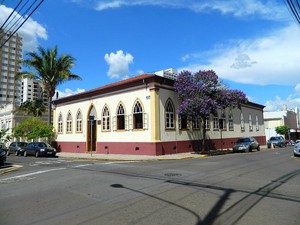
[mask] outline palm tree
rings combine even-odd
[[[29,100],[22,103],[18,109],[18,111],[24,112],[28,115],[33,114],[34,117],[41,117],[43,112],[47,111],[46,110],[45,103],[44,105],[43,100],[39,99],[37,100],[29,101]]]
[[[51,102],[56,90],[57,86],[58,86],[66,81],[73,80],[81,80],[81,77],[72,73],[71,73],[70,69],[74,66],[75,59],[71,56],[66,54],[58,55],[57,45],[52,49],[45,49],[40,46],[38,48],[38,52],[30,52],[25,55],[29,58],[22,60],[23,64],[32,70],[32,72],[25,71],[18,74],[18,78],[21,77],[29,77],[37,79],[42,81],[43,89],[48,94],[49,114],[49,119],[48,121],[51,125],[51,112],[52,108]]]

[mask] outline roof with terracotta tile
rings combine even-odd
[[[75,100],[98,96],[102,94],[106,94],[115,91],[122,90],[140,85],[144,85],[150,83],[150,82],[154,82],[162,84],[163,83],[166,85],[173,86],[174,82],[173,80],[153,74],[143,74],[137,76],[126,79],[109,84],[96,88],[86,91],[73,95],[61,98],[58,99],[53,101],[54,105],[73,101]]]

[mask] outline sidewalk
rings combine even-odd
[[[99,160],[120,161],[144,161],[165,160],[179,160],[193,158],[202,158],[208,156],[231,154],[233,150],[210,150],[200,153],[195,152],[163,155],[157,156],[139,155],[135,155],[113,154],[100,154],[92,153],[94,154],[86,153],[75,153],[59,152],[55,155],[60,158],[73,158],[78,159]],[[263,150],[267,148],[267,146],[261,146],[262,151]]]
[[[173,154],[156,156],[140,155],[134,155],[112,154],[102,154],[78,153],[74,153],[59,152],[55,155],[60,158],[75,158],[79,159],[98,160],[120,161],[144,161],[165,160],[178,160],[194,158],[202,158],[210,155],[214,155],[227,154],[232,152],[230,151],[222,151],[218,150],[220,151],[209,151],[205,153],[198,153],[194,152],[186,153]]]

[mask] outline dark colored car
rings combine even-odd
[[[250,152],[254,149],[257,149],[255,150],[260,151],[260,145],[255,138],[251,137],[242,137],[244,138],[239,138],[235,144],[234,144],[233,148],[233,152],[241,152],[239,151],[246,152]]]
[[[46,156],[50,156],[55,157],[56,155],[56,149],[52,147],[48,144],[43,142],[30,142],[32,143],[28,143],[26,147],[25,146],[23,155],[26,157],[30,155],[34,155],[35,157]]]
[[[0,150],[6,151],[4,152],[7,154],[8,149],[6,148],[4,143],[0,143]]]
[[[270,148],[272,147],[273,144],[273,147],[287,147],[287,145],[283,137],[281,136],[272,136],[267,142],[267,147]]]
[[[6,151],[1,149],[0,150],[0,167],[4,165],[6,160]]]
[[[17,156],[19,155],[23,155],[25,147],[27,146],[27,142],[13,142],[9,145],[7,155],[14,154]]]

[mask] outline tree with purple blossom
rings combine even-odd
[[[203,137],[202,140],[202,146],[205,147],[205,138],[206,136],[205,121],[210,115],[215,113],[219,110],[222,110],[226,108],[240,108],[242,103],[248,102],[246,95],[242,91],[238,90],[231,90],[224,86],[219,79],[216,73],[212,70],[200,70],[193,74],[189,71],[182,71],[177,77],[174,84],[175,91],[178,93],[178,97],[181,103],[178,109],[178,114],[186,116],[190,120],[199,120],[201,125]]]

